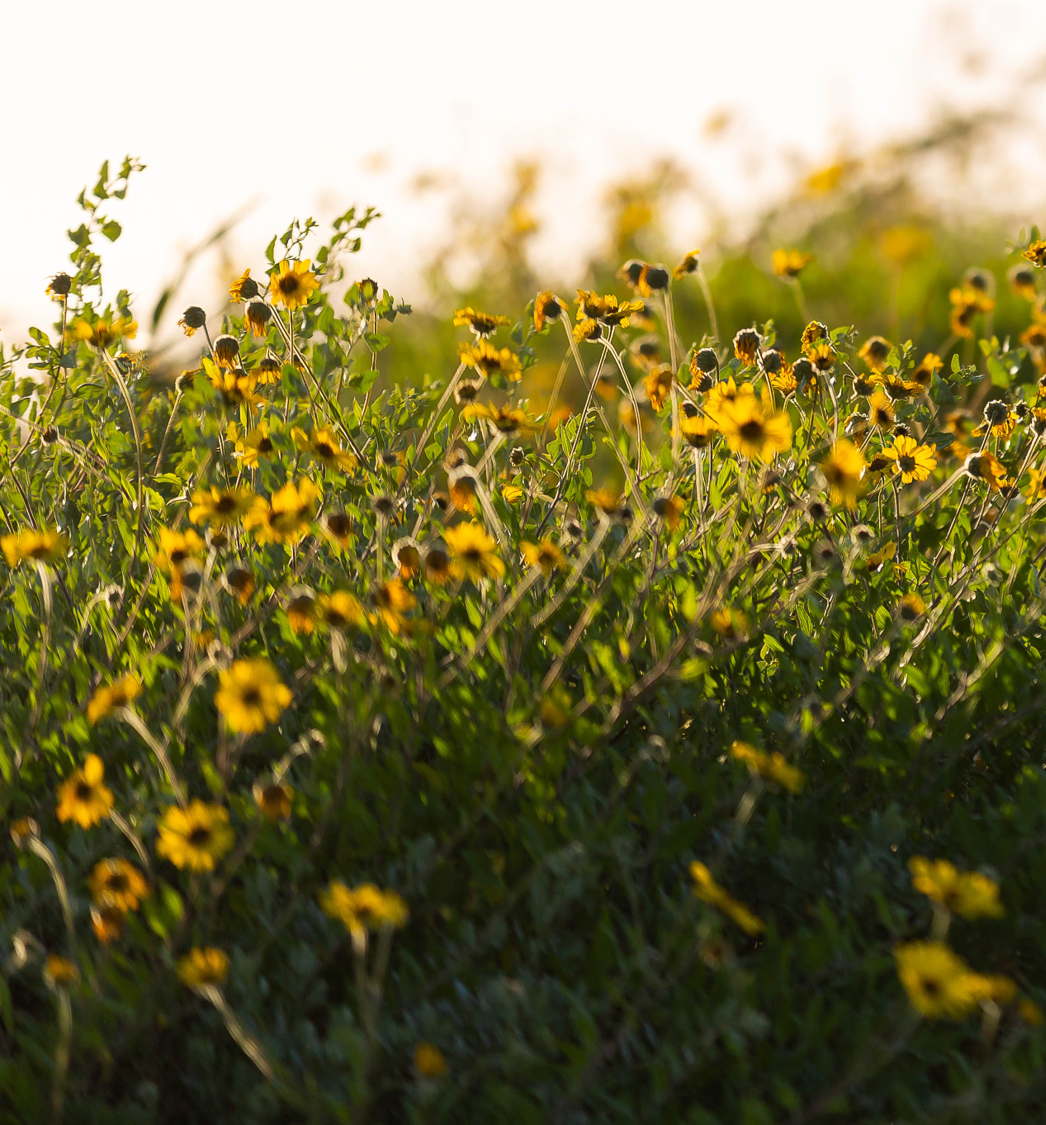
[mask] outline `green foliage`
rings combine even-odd
[[[0,799],[11,838],[0,866],[0,1107],[5,1121],[437,1121],[598,1122],[1022,1121],[1046,1103],[1040,1006],[1046,1003],[1043,553],[1042,301],[999,292],[961,323],[962,279],[948,281],[918,334],[889,330],[907,297],[881,315],[892,342],[879,363],[835,309],[844,301],[875,315],[886,301],[867,242],[849,246],[851,287],[816,271],[779,281],[741,255],[703,272],[636,295],[605,273],[591,298],[600,335],[576,344],[569,311],[537,329],[531,308],[484,343],[419,320],[380,285],[345,272],[374,211],[339,216],[326,242],[311,219],[271,241],[258,291],[272,315],[252,332],[240,300],[187,328],[201,361],[168,384],[127,343],[136,332],[128,293],[103,296],[97,238],[116,239],[120,224],[99,211],[140,167],[131,160],[79,197],[85,224],[71,232],[73,274],[52,279],[57,324],[0,361],[0,508],[7,564],[0,575]],[[920,1018],[895,967],[895,951],[944,935],[969,967],[961,1018]],[[908,862],[925,855],[997,883],[1004,914],[980,917],[914,888]],[[109,858],[135,865],[149,892],[117,908],[98,891],[96,865]],[[816,371],[791,386],[807,302],[831,330]],[[169,838],[196,801],[206,821],[184,846],[210,858],[196,870]],[[894,246],[897,293],[935,284]],[[702,344],[716,349],[712,388],[689,363]],[[613,285],[634,323],[620,326],[599,298]],[[732,333],[761,324],[754,356]],[[441,361],[434,379],[415,363],[422,347]],[[868,415],[885,390],[895,424]],[[289,262],[298,262],[298,291],[280,290]]]

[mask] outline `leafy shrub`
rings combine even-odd
[[[725,325],[695,251],[675,269],[626,262],[617,293],[538,294],[517,322],[459,309],[459,366],[424,384],[381,373],[406,306],[345,266],[372,214],[345,213],[317,248],[315,223],[294,224],[267,248],[265,270],[240,277],[220,318],[190,306],[181,319],[202,358],[168,387],[149,376],[126,290],[105,299],[96,242],[121,233],[104,211],[137,168],[130,160],[83,195],[69,273],[51,279],[58,323],[2,360],[2,796],[11,839],[2,865],[1,1102],[7,1119],[293,1121],[737,1122],[1035,1120],[1043,1105],[1046,786],[1043,779],[1043,375],[1046,327],[1035,232],[1011,279],[1025,312],[1020,340],[993,332],[995,278],[980,271],[955,282],[936,351],[811,322],[785,354],[772,323]],[[672,313],[681,294],[725,334],[680,340]],[[803,310],[803,255],[783,255],[776,284]],[[583,387],[581,409],[560,409],[567,377]],[[554,378],[533,396],[536,369],[551,356]]]

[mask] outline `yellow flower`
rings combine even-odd
[[[660,413],[663,408],[675,382],[675,376],[669,364],[662,364],[653,368],[643,381],[647,396],[654,411]]]
[[[207,804],[195,798],[185,809],[174,805],[167,809],[159,826],[159,838],[156,844],[156,852],[179,868],[186,868],[194,872],[213,871],[217,861],[231,849],[236,839],[229,823],[229,812],[221,806]]]
[[[126,706],[138,696],[142,690],[142,683],[136,675],[128,675],[110,685],[101,686],[96,690],[88,704],[86,714],[89,724],[93,725],[117,709]]]
[[[930,386],[934,374],[943,367],[943,359],[934,353],[927,353],[912,371],[912,381],[919,384],[924,390]]]
[[[725,401],[716,418],[720,430],[731,449],[746,458],[770,461],[776,454],[785,452],[790,448],[792,436],[791,424],[786,413],[765,415],[762,407],[754,395],[744,395],[731,402]]]
[[[802,334],[800,344],[802,352],[807,355],[818,343],[829,339],[829,334],[827,326],[821,322],[812,321],[805,328]]]
[[[711,419],[696,412],[692,414],[685,411],[680,415],[679,430],[684,440],[694,449],[706,448],[713,441],[718,428]]]
[[[716,907],[729,917],[751,937],[765,931],[765,925],[755,914],[721,887],[716,882],[707,866],[695,860],[689,867],[690,873],[694,881],[694,892],[698,897]]]
[[[663,520],[669,531],[674,531],[679,527],[685,506],[683,500],[676,495],[656,497],[651,506],[656,516]]]
[[[1029,478],[1024,491],[1026,499],[1029,503],[1046,498],[1046,474],[1035,467],[1030,467],[1028,471]]]
[[[291,816],[294,791],[292,787],[284,783],[273,783],[265,786],[260,782],[256,782],[252,789],[252,794],[259,809],[268,819],[274,822],[283,819],[287,819]]]
[[[991,311],[995,306],[995,301],[973,286],[966,285],[960,288],[953,288],[948,295],[952,306],[950,321],[951,331],[957,335],[966,338],[972,338],[974,334],[971,325],[974,317],[979,313]]]
[[[177,962],[177,974],[182,983],[193,989],[221,986],[228,977],[229,961],[227,956],[222,950],[212,947],[193,949]]]
[[[64,557],[69,545],[65,536],[53,531],[40,531],[33,529],[24,529],[14,534],[9,534],[0,538],[0,544],[9,566],[14,567],[25,559],[52,564]]]
[[[399,577],[394,577],[387,582],[374,587],[373,596],[379,618],[394,636],[406,631],[408,624],[404,615],[417,604],[416,600]]]
[[[454,326],[467,326],[478,339],[485,339],[491,336],[501,327],[511,323],[510,319],[506,316],[485,314],[469,306],[455,311],[453,322]]]
[[[112,321],[100,317],[93,324],[81,317],[72,323],[70,335],[74,338],[92,344],[96,347],[103,350],[111,346],[122,338],[133,339],[137,332],[137,322],[130,318],[121,316]]]
[[[833,447],[830,453],[819,465],[830,487],[830,496],[833,503],[843,505],[852,512],[864,486],[862,475],[867,464],[859,449],[848,439],[840,439]]]
[[[882,569],[886,562],[893,559],[896,555],[897,547],[896,543],[892,542],[888,542],[881,547],[879,551],[873,553],[868,555],[865,560],[865,564],[868,570],[874,573]]]
[[[391,555],[393,566],[399,571],[399,576],[405,580],[409,580],[420,572],[422,564],[420,544],[410,536],[397,540],[393,545]]]
[[[806,353],[806,357],[812,365],[816,372],[823,374],[829,374],[834,368],[838,357],[835,349],[829,341],[823,340],[812,345]]]
[[[564,569],[567,564],[566,558],[561,550],[553,542],[549,537],[538,544],[523,540],[520,545],[523,556],[528,566],[533,567],[539,567],[546,576],[550,576],[555,569]]]
[[[965,918],[972,919],[983,917],[1001,917],[1004,912],[999,896],[999,885],[986,876],[977,872],[959,872],[953,864],[946,860],[932,861],[922,857],[913,857],[908,863],[915,889],[929,898]]]
[[[255,373],[248,373],[239,367],[223,367],[204,357],[201,361],[202,366],[215,390],[220,396],[224,405],[230,408],[242,406],[255,406],[265,401],[256,393],[257,377]]]
[[[894,265],[901,267],[910,260],[923,255],[931,248],[933,240],[929,232],[918,227],[907,225],[902,225],[887,229],[883,234],[881,243],[884,256]]]
[[[892,446],[883,449],[882,454],[893,462],[893,471],[895,475],[900,475],[902,484],[925,481],[938,465],[932,448],[921,444],[913,437],[901,436],[896,438]]]
[[[292,630],[295,634],[311,634],[314,630],[317,615],[316,600],[308,591],[297,594],[288,601],[285,611]]]
[[[541,291],[536,297],[534,305],[534,323],[536,331],[541,332],[547,321],[558,320],[566,310],[564,302],[550,291]]]
[[[1046,240],[1037,240],[1032,242],[1027,250],[1023,252],[1023,257],[1034,264],[1039,269],[1046,267]]]
[[[65,985],[78,981],[80,977],[78,968],[71,960],[51,953],[46,959],[44,971],[45,977],[52,986]]]
[[[341,630],[361,625],[365,622],[366,616],[359,600],[347,591],[339,590],[331,594],[321,596],[317,601],[315,607],[315,616],[330,627]]]
[[[102,859],[96,864],[88,881],[95,904],[103,908],[110,908],[125,913],[138,910],[139,900],[149,895],[149,887],[141,873],[135,866],[121,858]]]
[[[414,1068],[420,1076],[430,1079],[438,1079],[444,1077],[448,1072],[448,1065],[445,1057],[440,1050],[430,1043],[424,1042],[417,1044],[414,1053]]]
[[[745,366],[750,366],[754,364],[762,341],[761,335],[753,328],[745,328],[738,331],[733,338],[733,345],[735,357]]]
[[[620,302],[616,296],[608,294],[601,297],[593,291],[577,289],[577,320],[581,322],[592,319],[608,327],[629,327],[631,315],[643,313],[644,307],[642,300]]]
[[[905,595],[901,600],[898,606],[898,613],[902,620],[910,623],[925,615],[926,608],[925,601],[916,593],[912,592]]]
[[[696,248],[687,253],[680,262],[672,270],[673,277],[677,280],[696,271],[698,267],[700,250]]]
[[[527,416],[525,412],[519,409],[478,403],[469,403],[462,412],[463,418],[482,418],[490,421],[498,431],[508,437],[523,433],[534,431],[537,427]]]
[[[239,488],[222,489],[213,486],[194,492],[192,498],[193,505],[189,513],[189,519],[195,524],[212,524],[218,527],[225,527],[238,522],[251,508],[256,498],[249,489]]]
[[[895,410],[892,402],[888,395],[878,388],[870,397],[868,403],[868,420],[875,426],[888,431],[892,430],[895,423]]]
[[[159,546],[155,558],[156,565],[166,573],[173,573],[191,558],[200,556],[205,550],[205,544],[201,537],[192,529],[184,532],[162,527],[159,531]]]
[[[914,379],[906,380],[900,376],[891,372],[886,375],[882,382],[882,386],[888,396],[894,400],[916,397],[925,392],[926,386],[921,382]]]
[[[53,299],[60,300],[68,296],[72,288],[72,279],[66,272],[59,272],[51,278],[46,288],[45,293]]]
[[[235,660],[229,668],[220,672],[219,679],[220,686],[215,695],[215,705],[232,731],[245,733],[262,732],[268,724],[276,722],[292,700],[292,694],[270,662],[261,658]]]
[[[796,249],[776,249],[773,253],[772,258],[773,268],[776,275],[783,278],[796,278],[812,259],[812,255],[800,251]]]
[[[391,891],[381,891],[375,884],[366,883],[351,889],[341,881],[333,880],[325,891],[319,893],[320,906],[328,916],[341,922],[351,934],[356,948],[365,947],[366,930],[393,929],[400,928],[405,925],[409,915],[408,907],[401,896]]]
[[[98,941],[104,944],[108,944],[119,939],[123,932],[125,913],[113,907],[99,907],[92,905],[91,910],[91,917],[92,929]]]
[[[447,584],[453,576],[452,571],[452,559],[444,543],[438,542],[427,546],[423,556],[423,566],[425,579],[432,584],[441,586]]]
[[[313,292],[320,286],[316,275],[310,271],[311,260],[292,262],[286,259],[281,262],[277,271],[270,275],[269,284],[270,301],[275,305],[283,304],[288,310],[293,310],[307,303]]]
[[[354,468],[358,462],[351,452],[343,450],[334,432],[328,427],[324,427],[307,434],[300,427],[294,427],[290,433],[298,449],[309,454],[329,469],[340,469],[348,471]]]
[[[519,381],[522,376],[522,368],[519,358],[508,348],[497,349],[485,339],[478,339],[475,344],[463,343],[459,345],[459,361],[466,366],[480,371],[484,376],[489,377],[494,374],[499,374],[511,381]]]
[[[250,277],[250,269],[248,268],[240,275],[229,289],[230,300],[235,303],[242,303],[257,297],[260,291],[258,283]]]
[[[738,386],[732,375],[728,379],[719,381],[712,386],[705,402],[705,413],[715,422],[726,405],[747,396],[754,396],[754,388],[750,382],[744,382]]]
[[[897,946],[894,951],[898,975],[913,1007],[922,1015],[932,1019],[947,1018],[960,1019],[975,1008],[979,1002],[977,974],[972,973],[965,962],[941,941],[926,941]]]
[[[103,784],[104,766],[101,758],[94,754],[87,754],[82,769],[76,771],[59,789],[57,815],[61,822],[73,820],[83,828],[90,828],[109,815],[114,803],[113,793]]]
[[[246,566],[233,566],[228,569],[222,579],[227,590],[235,595],[242,605],[246,605],[255,589],[256,585],[255,579],[251,571]]]
[[[866,363],[870,370],[877,373],[882,371],[886,364],[891,348],[890,342],[880,336],[874,336],[867,339],[858,352],[859,357]]]
[[[255,498],[254,505],[244,518],[244,528],[255,529],[259,542],[293,543],[303,536],[316,513],[320,490],[310,479],[306,478],[297,484],[289,482],[272,495],[270,501],[260,497]]]
[[[258,425],[241,436],[237,436],[235,426],[231,426],[228,435],[229,440],[235,442],[235,454],[242,460],[244,467],[256,467],[262,458],[271,459],[275,452],[275,447],[271,437],[268,422],[261,421]]]
[[[712,630],[725,639],[730,640],[746,633],[750,624],[746,615],[741,610],[728,606],[714,611],[709,618]]]
[[[505,564],[496,553],[496,543],[477,521],[455,525],[445,531],[445,538],[452,557],[451,570],[454,577],[476,581],[485,577],[501,577],[505,572]]]
[[[970,454],[964,462],[964,467],[967,473],[972,477],[984,480],[993,492],[998,492],[1001,486],[1007,484],[1006,467],[991,453],[987,451],[981,451]]]
[[[761,777],[774,781],[793,794],[799,793],[805,784],[805,775],[799,769],[788,764],[780,752],[767,753],[759,750],[747,743],[740,741],[734,741],[729,749],[732,757],[747,764],[752,771]]]

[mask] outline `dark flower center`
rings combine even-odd
[[[211,841],[211,830],[204,826],[197,826],[191,830],[187,837],[188,843],[192,846],[198,848],[203,848]]]
[[[907,473],[913,472],[916,467],[915,459],[910,456],[907,455],[899,457],[898,462],[899,467],[902,472]]]
[[[743,439],[750,442],[754,442],[762,439],[764,435],[764,428],[762,422],[754,419],[741,424],[740,433]]]
[[[74,792],[78,801],[85,802],[91,799],[94,794],[94,789],[87,781],[79,781]]]
[[[259,690],[255,687],[248,687],[243,692],[241,698],[243,705],[255,707],[260,705],[261,701],[261,695]]]

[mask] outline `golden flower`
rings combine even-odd
[[[652,408],[658,413],[662,410],[675,382],[675,375],[669,364],[662,364],[653,368],[643,381],[646,392]]]
[[[264,402],[263,398],[256,393],[257,377],[253,372],[247,374],[242,367],[221,367],[205,357],[201,361],[203,367],[213,388],[220,397],[224,406],[231,408],[245,405],[251,407]]]
[[[544,329],[546,322],[558,320],[566,311],[566,306],[564,302],[550,291],[546,290],[541,292],[536,296],[534,306],[534,320],[535,330],[539,332]]]
[[[509,437],[519,434],[533,431],[537,428],[534,422],[528,418],[523,410],[515,408],[497,406],[491,404],[471,403],[463,409],[462,416],[469,419],[482,418],[490,421],[499,432]]]
[[[142,692],[142,683],[137,676],[130,674],[109,685],[101,686],[96,690],[88,704],[86,714],[89,724],[94,725],[117,709],[126,706]]]
[[[706,865],[698,861],[693,861],[688,867],[694,882],[694,892],[698,897],[714,906],[725,914],[750,936],[755,936],[765,931],[765,925],[750,909],[733,897],[717,883]]]
[[[270,820],[274,822],[283,819],[287,819],[291,816],[294,791],[292,787],[284,783],[273,783],[266,785],[258,781],[252,788],[252,794],[256,804],[261,812]]]
[[[416,1044],[413,1061],[416,1072],[423,1078],[432,1079],[438,1079],[444,1077],[448,1072],[448,1065],[445,1057],[439,1049],[430,1043],[424,1042]]]
[[[914,857],[908,862],[914,888],[921,893],[955,913],[967,919],[1003,916],[1004,911],[1000,901],[998,884],[986,876],[977,872],[959,872],[954,864],[946,860],[929,860],[923,857]]]
[[[644,263],[639,273],[636,284],[637,291],[644,297],[650,297],[652,293],[668,289],[669,281],[669,272],[662,266],[649,263]]]
[[[1007,484],[1006,468],[993,454],[987,451],[982,451],[969,454],[964,463],[964,469],[972,477],[984,480],[993,492],[998,492],[1001,486]]]
[[[212,351],[213,361],[219,368],[235,368],[240,366],[239,360],[240,350],[239,344],[234,336],[227,334],[221,334],[214,339]]]
[[[282,364],[278,357],[270,352],[262,358],[252,372],[260,385],[272,385],[280,382],[282,375]]]
[[[586,498],[605,516],[615,516],[621,512],[623,501],[623,497],[620,491],[613,487],[604,484],[597,490],[586,490]]]
[[[354,948],[365,948],[366,930],[393,929],[400,928],[406,924],[409,914],[407,906],[401,896],[391,891],[383,891],[373,884],[366,883],[351,889],[344,882],[333,880],[325,891],[319,893],[319,903],[327,916],[342,922],[353,938]]]
[[[881,390],[877,390],[869,397],[868,408],[868,421],[883,430],[889,431],[893,429],[896,417],[894,407],[890,398]]]
[[[321,595],[315,602],[315,617],[331,628],[342,630],[364,624],[366,617],[362,606],[356,597],[344,590],[339,590],[329,594]]]
[[[750,624],[747,617],[742,611],[730,606],[725,606],[713,612],[710,617],[709,621],[714,632],[725,639],[730,640],[747,633]]]
[[[977,975],[972,973],[965,962],[941,941],[926,941],[897,946],[894,951],[898,975],[913,1007],[922,1015],[932,1019],[945,1018],[960,1019],[978,1005]]]
[[[189,519],[195,524],[212,524],[218,527],[226,527],[239,521],[251,508],[256,498],[249,489],[237,488],[222,489],[213,486],[194,492],[192,498],[193,505],[189,513]]]
[[[227,434],[228,440],[234,443],[235,456],[241,459],[244,466],[251,468],[256,467],[261,459],[270,459],[274,456],[275,446],[272,440],[268,423],[262,420],[258,425],[245,433],[239,433],[235,425],[231,423]]]
[[[924,600],[916,593],[912,592],[905,595],[898,605],[898,613],[902,620],[911,623],[924,616],[926,608]]]
[[[18,848],[24,848],[33,838],[40,837],[39,824],[31,817],[17,818],[11,825],[10,832],[12,840]]]
[[[602,329],[598,321],[594,319],[586,317],[578,321],[573,330],[573,339],[578,343],[587,341],[592,342],[598,341],[602,336]]]
[[[92,905],[90,913],[92,928],[97,940],[103,944],[110,944],[122,937],[125,913],[113,907],[99,907]]]
[[[453,576],[451,556],[445,545],[441,542],[436,542],[426,547],[423,557],[424,578],[435,585],[446,585]]]
[[[979,313],[991,311],[995,306],[995,301],[977,288],[969,285],[951,289],[949,297],[952,307],[950,319],[950,326],[952,333],[965,338],[972,338],[973,332],[971,325],[974,317]]]
[[[121,316],[112,321],[101,317],[92,324],[82,317],[74,321],[69,333],[75,339],[89,343],[102,350],[106,349],[123,338],[133,339],[137,333],[137,322],[129,317]]]
[[[1038,296],[1036,277],[1032,268],[1022,263],[1017,263],[1008,271],[1008,278],[1012,291],[1016,294],[1030,301],[1035,301]]]
[[[685,505],[683,501],[677,496],[662,496],[655,498],[651,506],[655,515],[662,520],[670,531],[676,530],[680,524]]]
[[[178,569],[191,558],[198,557],[205,551],[205,544],[201,537],[193,530],[183,532],[168,528],[160,528],[159,533],[159,544],[155,559],[156,565],[165,572],[170,573]]]
[[[507,347],[499,349],[495,348],[488,340],[479,339],[473,344],[465,342],[459,344],[459,357],[461,363],[480,372],[488,378],[498,373],[510,381],[518,382],[522,377],[522,369],[519,357]]]
[[[407,631],[408,623],[404,614],[417,605],[416,599],[399,577],[394,577],[387,582],[377,585],[372,592],[379,619],[394,636]]]
[[[985,419],[972,432],[972,436],[981,437],[988,433],[992,436],[1004,440],[1009,440],[1016,428],[1020,417],[1015,409],[1000,400],[993,400],[985,406]]]
[[[857,500],[863,490],[862,476],[867,463],[858,448],[849,439],[840,439],[820,465],[821,470],[830,487],[830,496],[833,503],[843,505],[852,512]]]
[[[267,333],[269,324],[273,316],[273,309],[263,300],[251,300],[247,305],[244,314],[245,321],[252,335],[256,337],[264,337]]]
[[[68,539],[63,535],[54,531],[40,531],[33,529],[23,529],[16,533],[3,536],[0,540],[0,544],[9,566],[14,567],[26,559],[52,565],[64,557],[69,545]]]
[[[930,447],[919,443],[916,439],[906,436],[895,437],[893,444],[882,451],[883,455],[893,461],[893,471],[895,475],[900,475],[902,484],[907,484],[915,481],[920,482],[926,480],[937,466],[934,450]]]
[[[314,630],[317,617],[316,600],[311,593],[304,591],[290,598],[285,608],[285,612],[292,630],[296,634],[311,634]]]
[[[748,396],[754,397],[754,388],[750,382],[742,382],[739,387],[735,382],[734,377],[730,375],[728,379],[719,381],[712,386],[705,401],[704,409],[708,417],[715,422],[725,406]]]
[[[230,960],[222,950],[212,947],[198,948],[193,949],[177,962],[177,974],[182,983],[193,989],[201,989],[207,987],[219,987],[227,980]]]
[[[292,692],[282,681],[273,665],[263,658],[238,659],[227,669],[220,672],[219,678],[220,686],[214,697],[217,709],[223,715],[228,726],[235,732],[254,733],[262,731],[270,723],[275,723],[292,700]]]
[[[716,418],[717,424],[731,450],[746,458],[770,461],[778,453],[783,453],[790,448],[792,435],[791,424],[786,413],[765,414],[763,408],[754,395],[744,395],[732,401],[725,401]]]
[[[823,340],[812,345],[806,352],[806,356],[816,372],[823,375],[830,373],[834,368],[838,358],[837,352],[830,342]]]
[[[250,270],[249,268],[240,275],[229,289],[230,300],[235,303],[242,303],[256,298],[261,290],[257,282],[250,277]]]
[[[310,271],[311,260],[292,262],[286,259],[280,263],[277,271],[271,274],[269,280],[269,289],[270,299],[274,305],[282,305],[291,311],[306,304],[320,284],[316,275]]]
[[[1023,252],[1023,257],[1034,264],[1033,265],[1040,269],[1046,267],[1046,240],[1034,240],[1029,246],[1027,250]]]
[[[890,373],[883,379],[882,388],[889,397],[894,400],[916,397],[924,392],[926,388],[921,382],[914,380],[907,380],[896,374]]]
[[[891,542],[882,545],[879,550],[866,556],[865,563],[866,567],[870,572],[875,573],[882,569],[886,562],[891,560],[895,557],[897,549],[896,543]]]
[[[793,365],[786,362],[780,368],[769,375],[771,385],[785,397],[794,394],[798,388],[798,379]]]
[[[756,774],[764,778],[775,782],[794,794],[800,793],[805,784],[805,776],[802,771],[788,763],[780,752],[765,753],[742,741],[734,741],[730,748],[731,756],[744,763]]]
[[[1028,503],[1046,498],[1046,474],[1035,467],[1030,467],[1028,471],[1028,480],[1023,493]]]
[[[526,564],[531,567],[539,567],[546,576],[550,576],[555,569],[564,569],[567,565],[566,557],[556,544],[549,538],[545,538],[541,543],[537,544],[527,541],[521,542],[520,546]]]
[[[881,372],[884,368],[891,349],[891,343],[881,336],[871,336],[862,346],[859,350],[858,355],[873,372]]]
[[[672,269],[673,277],[677,280],[696,271],[698,267],[700,250],[696,248],[687,253],[680,262]]]
[[[934,353],[927,353],[913,370],[911,374],[911,381],[917,383],[925,390],[930,386],[934,374],[943,367],[943,359]]]
[[[991,1002],[1001,1006],[1009,1005],[1017,996],[1017,986],[1011,978],[1000,974],[984,974],[973,973],[970,984],[978,1002],[983,1003]]]
[[[300,427],[292,427],[291,435],[298,449],[311,455],[329,469],[353,470],[357,463],[353,453],[343,450],[332,429],[324,427],[307,434]]]
[[[600,296],[594,291],[577,289],[577,320],[581,322],[589,318],[609,327],[629,327],[631,315],[641,313],[645,310],[642,300],[620,302],[617,297],[611,294]]]
[[[408,580],[416,576],[421,571],[422,561],[420,544],[411,537],[402,537],[393,544],[391,555],[393,565],[404,580]]]
[[[454,311],[453,326],[467,326],[478,339],[485,339],[491,336],[501,327],[511,323],[510,318],[499,315],[492,315],[477,311],[470,306]]]
[[[126,913],[137,910],[140,900],[148,896],[149,887],[140,871],[123,858],[109,858],[99,861],[95,866],[88,881],[95,904],[103,908],[110,908]]]
[[[235,595],[242,605],[246,605],[254,591],[256,587],[255,578],[250,569],[245,566],[233,566],[226,571],[223,580],[227,590]]]
[[[197,330],[205,326],[206,322],[206,314],[203,309],[197,306],[191,306],[184,311],[182,318],[178,320],[178,325],[182,327],[185,337],[192,337]]]
[[[486,577],[502,577],[505,572],[505,564],[496,553],[496,544],[479,522],[461,523],[446,529],[445,538],[451,554],[451,573],[455,578],[477,580]]]
[[[469,466],[461,466],[452,470],[448,475],[448,489],[450,497],[456,508],[464,512],[473,513],[475,509],[475,500],[478,484],[473,469]]]
[[[47,958],[45,963],[44,974],[49,984],[53,986],[66,985],[76,982],[80,979],[80,973],[75,963],[68,959],[51,953]]]
[[[58,819],[63,822],[73,820],[85,829],[93,826],[109,815],[114,803],[113,793],[103,784],[104,765],[100,757],[94,754],[88,754],[81,769],[76,771],[58,790],[59,803],[57,809]]]
[[[1034,323],[1021,333],[1020,338],[1020,342],[1031,348],[1040,349],[1046,348],[1046,325],[1039,323]]]
[[[303,536],[316,513],[320,491],[316,484],[307,477],[297,483],[289,482],[272,495],[269,500],[259,497],[254,498],[253,506],[244,519],[244,527],[249,530],[254,529],[259,542],[294,543]]]
[[[352,519],[346,512],[332,512],[325,517],[325,528],[329,535],[342,547],[347,546],[352,529]]]
[[[717,427],[711,419],[696,412],[692,414],[685,412],[679,418],[679,429],[682,437],[692,448],[699,449],[710,445],[718,431]]]
[[[796,278],[812,259],[812,255],[795,249],[782,249],[775,249],[772,256],[773,270],[778,277],[787,278]]]
[[[753,328],[743,328],[736,333],[733,340],[733,347],[736,358],[745,366],[750,366],[754,364],[760,346],[762,342],[762,336]]]
[[[186,868],[193,872],[213,871],[217,863],[233,846],[236,838],[229,824],[229,812],[222,806],[206,804],[195,798],[187,807],[173,806],[168,808],[159,824],[159,838],[156,844],[156,852],[179,868]]]

